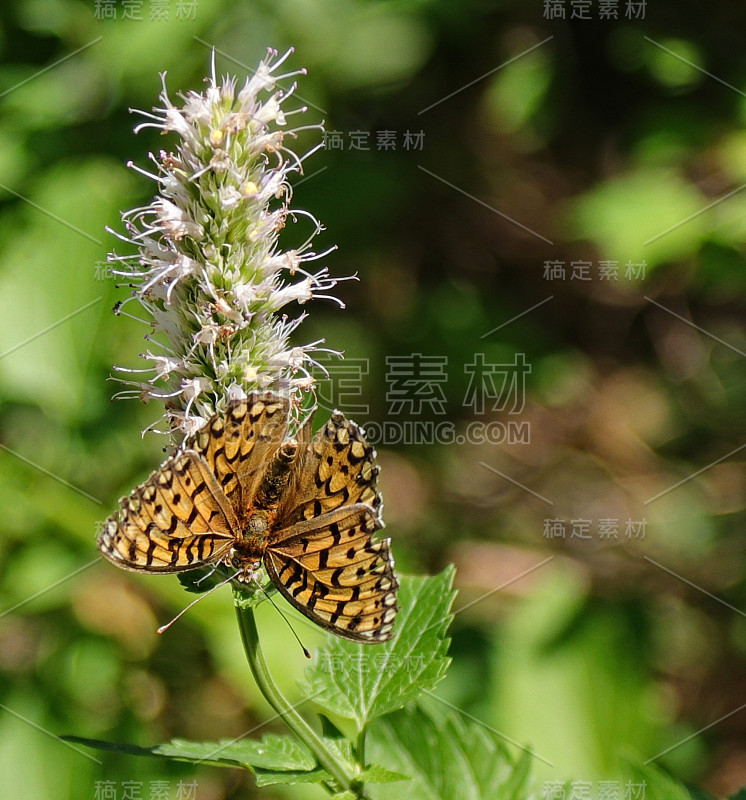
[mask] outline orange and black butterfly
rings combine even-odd
[[[359,427],[337,411],[312,440],[310,419],[293,439],[288,437],[289,400],[269,392],[231,402],[225,412],[216,415],[128,497],[120,500],[120,510],[105,522],[98,544],[103,555],[115,565],[133,571],[155,573],[179,572],[222,563],[241,570],[245,580],[263,563],[270,579],[287,600],[315,623],[344,638],[360,642],[383,642],[392,637],[398,586],[388,540],[375,541],[373,534],[383,526],[374,450],[365,440]]]

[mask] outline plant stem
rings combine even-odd
[[[356,759],[359,765],[361,770],[365,768],[365,747],[367,730],[367,726],[363,726],[358,735],[355,750]]]
[[[236,606],[236,610],[243,643],[247,658],[254,677],[259,688],[266,700],[278,715],[315,756],[318,762],[332,777],[338,786],[338,791],[350,790],[358,793],[339,758],[331,752],[321,738],[287,701],[270,675],[261,647],[253,609]]]

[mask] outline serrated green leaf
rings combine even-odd
[[[388,785],[382,790],[371,784],[367,790],[371,797],[383,800],[454,800],[525,800],[529,797],[528,780],[529,757],[525,756],[515,766],[496,736],[480,725],[454,713],[439,715],[419,707],[413,707],[392,714],[372,724],[368,737],[368,752],[376,761],[411,777],[410,781]]]
[[[62,737],[67,740],[77,742],[93,748],[136,755],[165,758],[195,763],[196,762],[219,766],[247,768],[286,772],[309,772],[317,769],[317,762],[309,751],[292,737],[269,734],[258,740],[227,740],[215,742],[198,742],[178,739],[149,748],[74,737]]]
[[[335,715],[354,720],[359,730],[376,718],[400,708],[424,690],[431,689],[443,678],[450,661],[447,655],[449,640],[445,637],[452,617],[450,610],[455,594],[452,588],[454,568],[450,566],[435,577],[402,576],[398,599],[400,608],[395,627],[395,636],[391,641],[381,644],[358,644],[332,636],[306,671],[306,690],[321,707]]]

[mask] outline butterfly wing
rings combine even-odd
[[[373,534],[384,525],[380,518],[381,499],[376,487],[375,451],[366,442],[359,427],[337,412],[311,441],[310,422],[298,433],[288,483],[277,508],[263,558],[270,578],[289,601],[314,622],[344,638],[362,642],[380,642],[390,638],[395,615],[397,583],[388,540],[374,541]],[[104,556],[123,569],[151,572],[177,572],[216,562],[231,552],[270,464],[276,459],[287,432],[289,401],[268,392],[230,403],[225,413],[216,415],[149,479],[121,502],[120,511],[107,520],[98,544]]]
[[[158,572],[181,572],[217,561],[229,552],[237,536],[238,522],[231,505],[204,459],[193,450],[184,450],[169,459],[127,498],[122,498],[119,511],[106,520],[98,544],[101,553],[116,566],[133,571]]]
[[[339,507],[361,503],[368,505],[374,516],[380,518],[382,503],[376,484],[379,468],[375,463],[376,451],[366,441],[359,426],[345,417],[341,412],[335,411],[324,427],[310,441],[310,419],[298,434],[298,456],[290,477],[287,490],[277,509],[277,528],[286,528],[296,522],[313,518]]]
[[[307,617],[341,637],[361,642],[381,642],[390,638],[396,612],[396,594],[398,587],[388,540],[376,541],[372,535],[384,525],[380,517],[381,499],[376,487],[378,468],[375,462],[375,451],[365,440],[361,429],[336,410],[327,424],[311,439],[310,420],[298,434],[298,455],[292,469],[287,489],[278,507],[275,525],[265,555],[265,565],[270,578],[284,596]]]
[[[335,634],[354,641],[371,643],[385,641],[392,637],[393,621],[397,613],[396,594],[398,587],[388,540],[374,541],[372,534],[382,526],[380,520],[367,504],[356,503],[327,512],[317,517],[294,524],[291,528],[278,534],[279,541],[266,550],[264,562],[270,579],[289,602],[310,619]]]
[[[252,393],[244,400],[233,401],[228,405],[225,414],[217,414],[199,431],[186,442],[185,446],[200,454],[215,477],[223,492],[239,515],[249,507],[260,485],[268,464],[272,461],[284,439],[287,431],[289,408],[289,401],[271,393]]]

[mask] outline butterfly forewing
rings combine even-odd
[[[98,545],[103,555],[118,566],[135,571],[172,572],[187,570],[218,560],[228,553],[235,540],[238,523],[234,512],[204,459],[195,452],[186,450],[169,459],[128,497],[120,500],[120,511],[106,521]]]
[[[286,526],[304,519],[311,519],[336,508],[357,503],[366,503],[376,515],[380,515],[381,499],[376,487],[379,468],[375,463],[376,451],[367,443],[359,426],[345,417],[341,412],[335,411],[330,419],[301,453],[291,476],[288,490],[278,508],[277,517],[278,526]],[[310,420],[299,438],[307,432]]]
[[[216,414],[201,430],[185,443],[203,457],[239,516],[249,509],[261,482],[268,464],[276,454],[286,435],[288,421],[289,403],[286,399],[270,393],[252,395],[244,401],[237,401],[230,404],[224,414]]]

